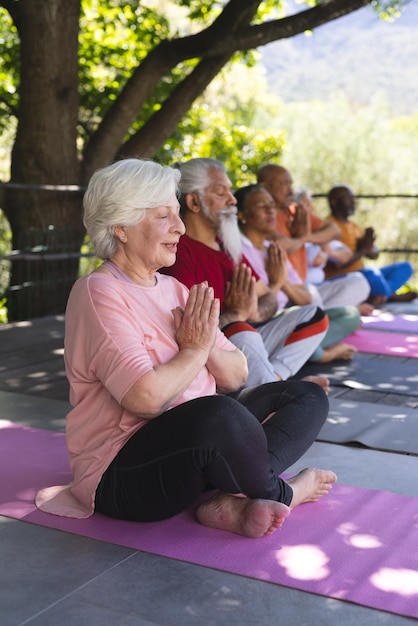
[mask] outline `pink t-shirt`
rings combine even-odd
[[[73,287],[69,298],[66,312],[64,353],[66,372],[70,385],[70,403],[74,407],[68,414],[66,424],[66,436],[73,481],[70,485],[44,489],[37,494],[36,505],[46,512],[72,517],[88,517],[93,513],[95,492],[102,475],[118,452],[132,435],[148,422],[122,408],[120,400],[140,377],[158,365],[167,362],[178,353],[172,311],[177,306],[185,307],[189,289],[171,277],[158,274],[155,287],[144,287],[130,281],[120,280],[107,273],[95,272],[78,280]],[[216,393],[216,382],[211,373],[204,367],[181,397],[177,399],[173,406],[195,398]],[[216,343],[219,348],[231,351],[235,348],[219,330]]]

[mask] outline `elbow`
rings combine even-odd
[[[241,352],[240,366],[238,369],[236,374],[235,389],[242,387],[247,381],[249,373],[247,357]]]
[[[159,404],[154,405],[156,406],[150,406],[145,411],[141,409],[135,413],[139,418],[150,419],[156,418],[170,408],[168,404],[163,405]]]
[[[245,363],[240,373],[236,378],[236,380],[233,389],[230,390],[232,391],[238,389],[245,385],[247,381],[249,372],[248,370],[248,366],[246,358],[245,359]]]
[[[141,406],[129,405],[127,406],[122,404],[123,407],[138,418],[149,420],[157,417],[166,411],[170,407],[167,405],[163,405],[155,403],[155,405],[151,405],[151,404],[147,406],[142,403],[141,402]]]
[[[217,380],[217,393],[231,393],[243,387],[247,381],[249,372],[247,359],[243,352],[237,349],[233,354],[235,363],[231,367],[227,368],[228,376]]]
[[[244,386],[247,381],[248,377],[248,368],[246,367],[239,375],[235,376],[227,381],[222,382],[217,384],[217,392],[223,394],[227,394],[232,393]]]
[[[122,399],[120,403],[123,408],[139,418],[150,419],[157,417],[167,410],[170,406],[168,402],[163,403],[161,398],[158,394],[146,393],[145,394],[142,389],[141,393],[129,392]]]

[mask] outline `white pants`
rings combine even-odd
[[[326,280],[321,283],[315,285],[306,283],[306,286],[309,290],[312,297],[312,303],[324,309],[346,306],[356,306],[367,300],[370,292],[370,286],[364,275],[360,272],[351,272],[344,275],[339,276],[330,280]]]
[[[313,305],[287,308],[261,326],[257,327],[258,332],[248,331],[238,332],[229,336],[230,341],[245,354],[248,364],[249,375],[245,387],[276,381],[280,378],[284,380],[296,374],[307,361],[322,341],[327,331],[328,321],[322,310]]]

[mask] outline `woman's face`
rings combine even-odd
[[[239,216],[245,225],[245,229],[255,231],[267,235],[271,234],[276,228],[276,210],[273,198],[267,190],[255,190],[246,196],[245,212],[240,212]]]
[[[147,209],[144,218],[135,226],[126,228],[128,242],[125,250],[128,257],[134,264],[142,266],[146,271],[151,273],[161,268],[173,265],[176,259],[177,245],[180,238],[185,232],[185,226],[179,215],[179,201],[174,197],[170,205]]]

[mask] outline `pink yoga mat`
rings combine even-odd
[[[97,515],[85,520],[77,520],[49,515],[36,510],[33,504],[35,493],[39,487],[67,482],[70,478],[63,434],[13,425],[4,421],[0,430],[0,453],[1,483],[0,514],[28,522],[184,561],[378,609],[418,619],[418,499],[386,492],[361,489],[337,484],[329,494],[316,503],[302,505],[293,511],[280,531],[260,539],[251,539],[201,526],[195,521],[192,509],[164,522],[144,524],[117,521]]]
[[[385,311],[376,310],[372,316],[366,316],[362,317],[362,321],[363,329],[367,329],[384,330],[393,332],[418,333],[418,315],[412,314],[396,314]]]
[[[375,330],[359,329],[345,339],[343,341],[357,348],[361,352],[411,358],[418,358],[418,334],[409,334],[380,331]]]

